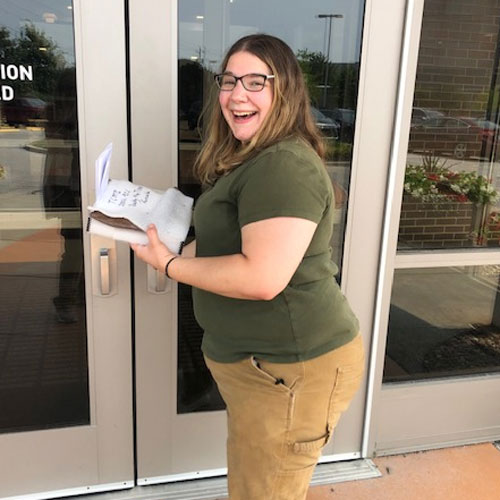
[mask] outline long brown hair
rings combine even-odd
[[[275,78],[271,80],[273,87],[273,99],[271,108],[262,125],[250,141],[243,143],[234,137],[222,113],[218,100],[218,92],[214,83],[207,108],[208,118],[204,123],[205,135],[202,148],[195,164],[195,170],[202,183],[211,184],[218,178],[240,165],[258,152],[285,138],[292,137],[301,138],[313,148],[320,157],[324,160],[325,148],[321,134],[317,128],[311,115],[309,98],[301,69],[291,48],[280,39],[266,34],[257,34],[244,37],[234,43],[227,53],[221,65],[221,70],[224,71],[231,56],[238,52],[247,52],[257,57],[268,65]]]

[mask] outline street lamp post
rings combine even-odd
[[[323,108],[326,108],[326,102],[328,81],[329,67],[330,44],[331,42],[332,20],[334,18],[343,18],[343,15],[339,14],[319,14],[316,18],[323,19],[328,19],[329,26],[328,29],[328,38],[326,59],[324,76],[323,95]]]

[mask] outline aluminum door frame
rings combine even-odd
[[[91,412],[90,425],[0,435],[0,467],[2,474],[0,497],[30,499],[50,498],[132,487],[134,483],[134,457],[133,436],[130,259],[128,246],[114,243],[108,239],[90,238],[85,232],[84,245],[89,371],[89,393]],[[94,161],[107,143],[114,142],[112,176],[128,178],[128,167],[125,45],[125,17],[123,1],[76,0],[73,7],[74,17],[82,197],[82,218],[86,222],[87,213],[85,208],[94,201]],[[99,292],[98,252],[103,247],[110,249],[111,271],[111,294],[105,298]]]
[[[408,252],[397,254],[397,243],[414,91],[424,5],[424,0],[407,0],[404,10],[404,21],[402,27],[401,56],[397,67],[399,71],[395,110],[391,129],[385,136],[390,139],[386,196],[374,312],[373,341],[371,348],[368,398],[363,445],[363,456],[384,455],[475,443],[483,441],[492,441],[500,438],[500,425],[497,418],[500,413],[500,374],[496,373],[412,382],[384,384],[382,382],[394,270],[399,269],[500,264],[500,251],[492,249],[474,250],[474,249]],[[381,16],[385,16],[387,11],[381,10]],[[390,64],[390,71],[394,73],[394,67]],[[464,399],[469,404],[464,407]]]

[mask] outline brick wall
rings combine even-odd
[[[443,112],[447,115],[460,116],[484,117],[487,107],[495,57],[495,51],[498,40],[500,13],[500,0],[427,0],[425,4],[416,82],[414,106],[435,109]]]
[[[409,195],[405,194],[403,198],[398,241],[398,248],[401,250],[413,248],[448,248],[469,247],[475,245],[476,239],[474,234],[478,229],[477,220],[479,216],[478,210],[474,204],[470,202],[443,201],[437,202],[423,202]]]

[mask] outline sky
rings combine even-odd
[[[296,53],[300,48],[327,54],[327,45],[329,21],[325,19],[318,19],[317,14],[338,14],[344,17],[340,19],[332,19],[330,51],[329,58],[331,62],[358,62],[360,55],[361,34],[364,0],[183,0],[178,2],[179,20],[179,57],[189,59],[203,55],[205,61],[220,61],[221,55],[235,40],[246,34],[263,32],[277,36],[289,44]]]
[[[281,38],[290,45],[295,52],[302,49],[321,52],[326,55],[329,26],[329,19],[318,19],[318,14],[331,14],[342,15],[342,19],[332,19],[330,37],[329,60],[333,62],[359,62],[364,0],[178,0],[179,32],[179,58],[191,59],[200,58],[213,68],[218,67],[224,53],[235,40],[246,34],[261,32],[272,34]],[[71,0],[0,0],[0,26],[7,26],[14,35],[25,22],[31,22],[57,43],[69,65],[74,65],[74,42]]]

